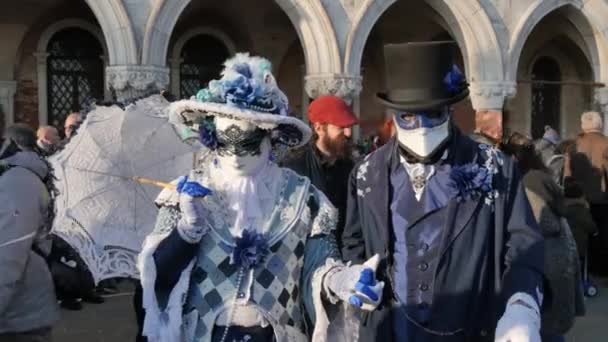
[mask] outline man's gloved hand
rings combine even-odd
[[[537,303],[530,295],[523,293],[515,293],[509,300],[504,314],[498,322],[495,335],[495,342],[541,342],[540,333],[540,311]]]
[[[198,243],[208,230],[203,221],[204,213],[204,209],[202,199],[212,192],[203,186],[196,182],[188,182],[188,177],[182,177],[177,186],[177,190],[179,194],[179,203],[182,216],[178,224],[177,228],[180,235],[184,240],[190,243]]]
[[[341,300],[349,303],[354,306],[367,311],[373,311],[381,303],[383,291],[384,282],[376,282],[375,274],[379,261],[379,256],[375,255],[362,265],[356,265],[339,267],[329,272],[325,278],[325,282],[324,287]]]

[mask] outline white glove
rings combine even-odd
[[[349,303],[354,306],[366,311],[371,311],[375,310],[382,300],[384,282],[378,282],[375,278],[375,273],[379,263],[379,255],[376,254],[362,265],[355,265],[338,267],[330,271],[326,276],[324,282],[324,287],[341,300]]]
[[[523,293],[516,293],[508,301],[505,312],[498,322],[495,334],[495,342],[541,342],[540,333],[540,311],[536,302],[530,295]]]
[[[198,243],[201,239],[208,231],[208,229],[204,222],[204,211],[203,198],[212,192],[196,182],[188,182],[187,177],[183,177],[177,185],[177,190],[179,193],[179,203],[182,216],[177,226],[178,232],[183,239],[190,243]]]

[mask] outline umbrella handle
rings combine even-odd
[[[162,188],[166,189],[175,190],[177,189],[177,186],[173,184],[158,181],[141,177],[132,177],[133,180],[141,184],[147,184],[156,186]]]

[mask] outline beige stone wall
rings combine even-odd
[[[515,85],[537,51],[552,36],[561,35],[575,47],[558,57],[571,80],[608,82],[608,3],[604,1],[558,0],[554,1],[504,0],[489,1],[467,0],[450,1],[442,0],[411,1],[407,0],[259,0],[253,1],[231,0],[216,1],[208,0],[30,0],[9,5],[0,15],[0,102],[5,104],[15,81],[18,89],[14,100],[19,119],[35,123],[37,94],[35,44],[44,27],[63,18],[74,16],[92,22],[103,30],[109,53],[108,83],[123,99],[140,94],[149,88],[164,88],[168,86],[172,49],[180,37],[196,27],[212,27],[229,37],[236,49],[266,56],[273,62],[281,85],[288,94],[295,112],[304,113],[307,96],[303,96],[304,87],[309,97],[332,92],[351,99],[361,92],[358,104],[363,122],[363,133],[370,133],[383,115],[383,108],[374,101],[374,94],[383,89],[382,44],[451,37],[458,42],[462,53],[462,65],[471,84],[471,101],[458,106],[455,121],[467,132],[473,128],[475,110],[501,111],[505,97],[516,95],[506,105],[508,115],[503,119],[509,129],[527,132],[529,128],[529,85]],[[591,106],[594,89],[572,86],[564,86],[563,134],[576,134],[578,112]],[[599,106],[608,112],[608,87],[595,92]],[[294,42],[300,42],[301,50],[294,48]],[[573,56],[569,51],[579,49]]]

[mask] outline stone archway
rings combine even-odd
[[[175,95],[180,94],[180,66],[182,61],[181,54],[184,47],[189,40],[197,36],[202,35],[210,36],[222,42],[228,51],[230,55],[234,55],[237,51],[236,43],[223,31],[213,27],[200,26],[191,29],[179,36],[172,49],[170,56],[169,62],[171,70],[170,74],[171,76],[171,92]]]
[[[312,1],[284,0],[275,0],[290,19],[298,35],[304,49],[306,64],[308,73],[320,74],[327,73],[338,73],[341,69],[341,60],[338,46],[331,22],[320,2]],[[149,17],[144,35],[142,55],[142,64],[147,65],[164,66],[172,32],[179,17],[191,0],[162,0],[162,3],[155,7]]]
[[[515,81],[517,76],[518,67],[523,48],[533,30],[543,18],[557,10],[564,9],[563,14],[576,28],[579,32],[585,43],[583,50],[587,52],[590,60],[593,66],[594,76],[597,81],[608,80],[608,54],[606,37],[601,34],[605,29],[601,26],[593,25],[598,22],[588,15],[597,15],[603,12],[608,14],[608,5],[600,1],[591,1],[584,3],[580,0],[562,0],[550,2],[537,0],[535,4],[530,7],[516,26],[510,39],[508,53],[508,64],[506,70],[505,78],[511,81]],[[608,27],[608,25],[602,20],[601,25]]]
[[[47,61],[48,54],[47,50],[49,43],[55,34],[66,29],[73,28],[79,28],[89,33],[96,38],[104,51],[104,55],[99,57],[104,59],[104,65],[108,60],[108,48],[102,32],[97,26],[87,21],[77,18],[70,18],[55,22],[43,31],[38,41],[35,55],[37,60],[38,108],[38,123],[46,126],[48,118]],[[107,91],[104,95],[106,99],[110,97]]]
[[[600,51],[591,24],[580,9],[571,3],[554,6],[540,5],[530,9],[525,13],[526,17],[516,25],[518,37],[513,36],[509,50],[510,58],[506,77],[511,80],[517,80],[517,95],[508,101],[509,114],[507,118],[509,128],[538,138],[544,133],[543,126],[548,125],[555,129],[564,137],[572,137],[580,131],[580,113],[592,109],[594,105],[593,96],[595,84],[601,76],[600,64]],[[534,71],[537,60],[553,60],[559,72],[554,72],[552,77],[549,72],[539,73]],[[556,78],[557,73],[562,76]]]
[[[104,1],[94,0],[85,0],[93,12],[101,27],[104,35],[108,51],[108,65],[131,65],[139,63],[138,47],[130,18],[121,0],[108,0]]]

